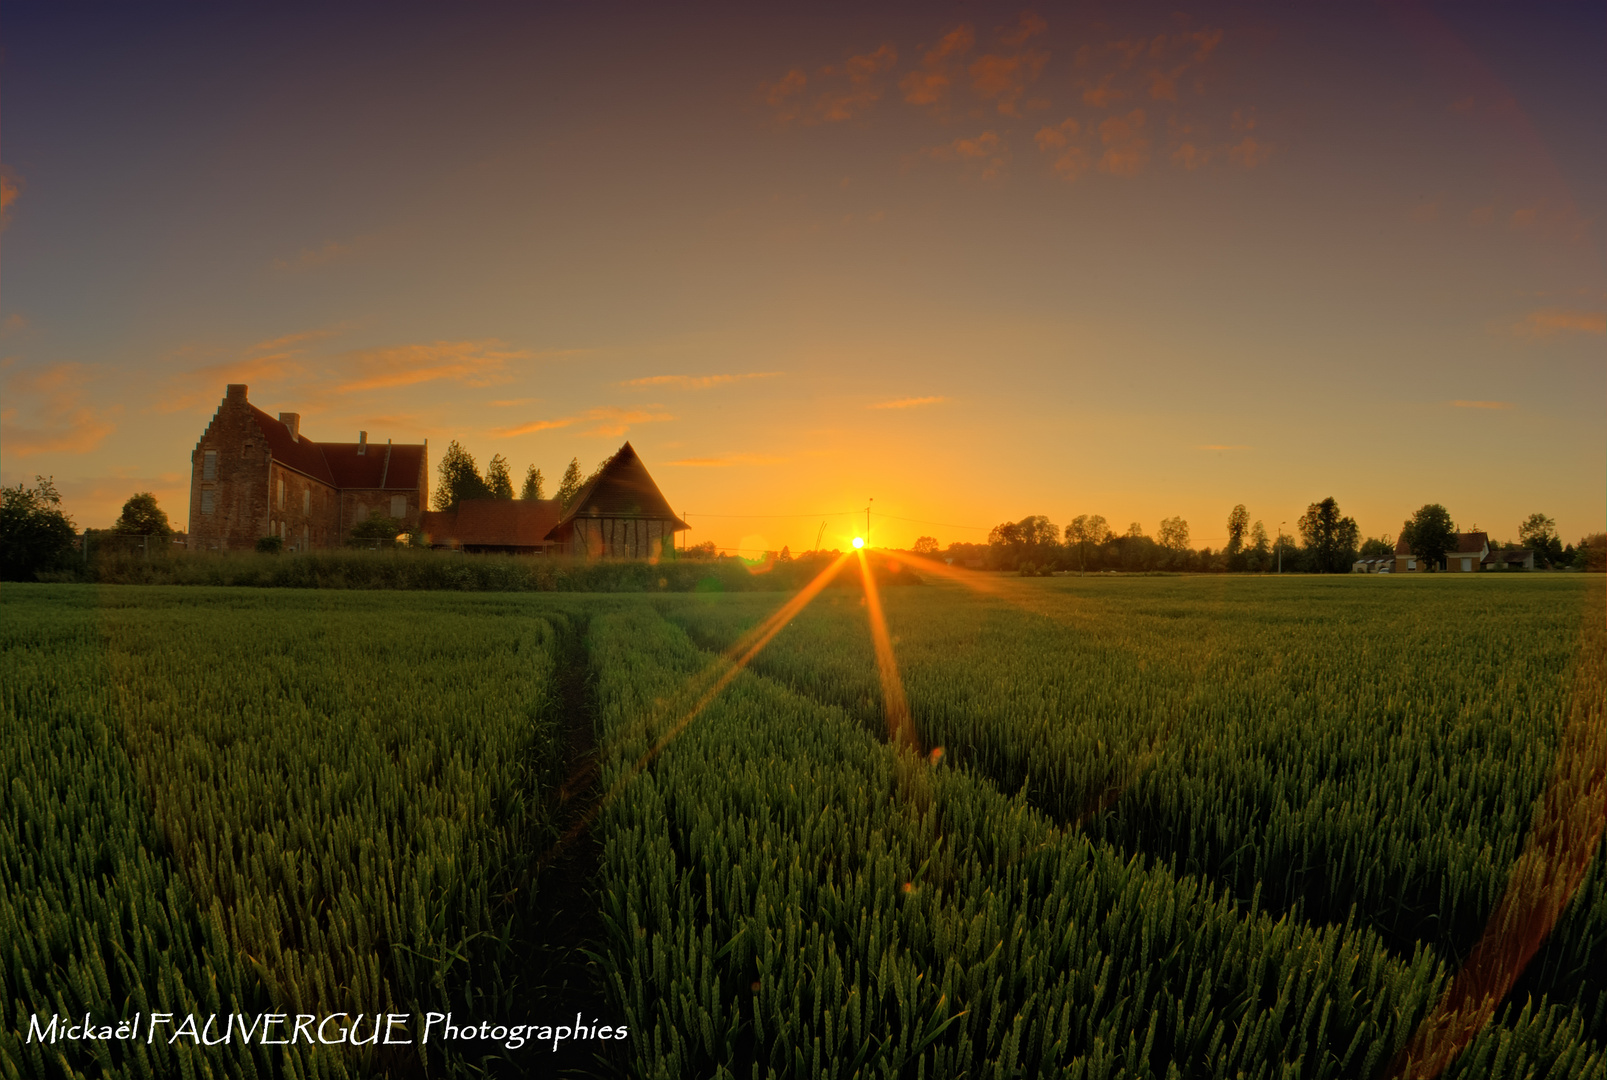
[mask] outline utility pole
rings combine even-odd
[[[868,500],[866,512],[867,520],[865,536],[866,547],[869,548],[871,543],[871,531],[870,516],[871,508],[869,504],[875,500],[871,496]]]
[[[1282,553],[1281,540],[1281,531],[1282,525],[1286,523],[1286,520],[1280,522],[1279,527],[1277,546],[1277,572],[1281,575],[1281,557]]]

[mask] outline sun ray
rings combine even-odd
[[[898,747],[914,747],[916,743],[910,721],[910,716],[904,689],[898,671],[892,644],[871,566],[863,550],[856,550],[861,568],[867,612],[882,689],[889,742]]]
[[[603,808],[621,793],[625,786],[648,766],[676,736],[682,733],[767,644],[833,580],[850,556],[844,553],[831,563],[780,608],[744,634],[722,654],[723,664],[717,661],[692,678],[681,699],[696,694],[695,702],[624,772],[583,816],[569,828],[537,863],[544,867],[565,847],[589,828]],[[564,783],[561,798],[567,798],[589,781],[596,769],[595,760]],[[636,731],[653,721],[647,717],[631,730]],[[704,681],[708,683],[700,692],[695,688]]]
[[[1607,824],[1607,709],[1604,705],[1604,650],[1607,639],[1600,602],[1587,603],[1570,715],[1545,795],[1537,806],[1523,850],[1513,866],[1506,889],[1473,951],[1432,1013],[1423,1020],[1389,1073],[1403,1080],[1431,1080],[1457,1058],[1485,1026],[1549,934],[1584,879]]]

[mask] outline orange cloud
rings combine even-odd
[[[18,333],[30,328],[30,324],[26,317],[18,312],[12,312],[5,320],[0,332],[7,334]]]
[[[625,381],[621,385],[638,387],[661,386],[671,386],[688,389],[700,389],[744,380],[768,378],[779,376],[780,372],[757,372],[738,374],[724,374],[701,376],[677,375],[662,375],[639,378]]]
[[[1001,176],[1007,164],[1007,151],[999,135],[991,131],[987,131],[973,138],[958,138],[949,143],[924,149],[922,153],[936,161],[956,161],[980,165],[982,180],[993,180]]]
[[[1191,142],[1184,142],[1175,149],[1171,156],[1172,162],[1188,171],[1192,171],[1203,166],[1208,163],[1210,155],[1209,151]]]
[[[1035,135],[1034,141],[1043,152],[1058,152],[1052,167],[1054,171],[1068,181],[1074,181],[1088,169],[1088,155],[1082,146],[1072,144],[1071,140],[1080,134],[1081,126],[1075,118],[1069,118],[1055,127],[1045,126]]]
[[[645,410],[628,410],[610,406],[591,409],[584,413],[556,419],[535,421],[525,424],[493,431],[498,437],[514,437],[549,430],[567,428],[595,422],[597,426],[581,433],[587,435],[616,436],[625,434],[632,425],[675,420],[674,416],[661,412],[652,412]]]
[[[775,119],[782,124],[797,122],[807,125],[838,122],[853,119],[880,99],[883,91],[877,77],[897,64],[897,49],[891,44],[884,44],[873,52],[851,56],[840,65],[823,67],[816,75],[821,92],[812,98],[804,96],[811,80],[801,68],[794,68],[776,82],[760,85],[761,99],[775,111]]]
[[[1266,162],[1272,154],[1272,146],[1257,140],[1252,136],[1246,135],[1239,143],[1229,148],[1228,152],[1229,158],[1248,170]]]
[[[920,67],[908,73],[899,83],[905,102],[916,105],[937,105],[944,99],[951,82],[957,60],[973,46],[975,37],[973,28],[968,25],[961,25],[947,34],[923,56]]]
[[[22,178],[8,166],[0,166],[0,229],[9,225],[12,207],[20,196],[23,187]]]
[[[316,248],[304,248],[292,259],[276,259],[270,264],[274,270],[283,272],[306,271],[348,258],[356,252],[361,241],[341,242],[330,240]]]
[[[999,31],[999,39],[1004,44],[1012,46],[1020,46],[1033,37],[1046,31],[1048,26],[1047,22],[1030,9],[1021,13],[1016,27]]]
[[[1551,339],[1563,334],[1578,333],[1597,335],[1607,333],[1607,312],[1550,307],[1531,312],[1522,322],[1513,327],[1513,331],[1522,336],[1544,339]]]
[[[1100,124],[1100,138],[1106,149],[1099,162],[1100,170],[1115,176],[1136,176],[1147,162],[1150,142],[1143,132],[1147,116],[1142,109],[1136,109],[1123,117],[1110,117]]]
[[[1502,410],[1514,408],[1513,403],[1500,401],[1464,400],[1458,399],[1450,403],[1453,407],[1492,410]]]
[[[1107,108],[1121,101],[1127,96],[1125,91],[1113,89],[1110,85],[1114,78],[1114,74],[1106,74],[1097,85],[1085,89],[1082,96],[1084,102],[1096,108]]]
[[[1029,83],[1036,80],[1048,58],[1048,53],[1031,51],[1016,56],[983,55],[968,68],[974,90],[984,101],[994,101],[998,112],[1010,116],[1018,115],[1017,106]]]
[[[924,396],[899,399],[872,404],[866,408],[877,410],[908,409],[944,402],[949,399],[942,396]]]
[[[788,458],[753,454],[735,454],[721,457],[688,458],[670,461],[665,463],[672,466],[710,468],[759,465],[783,464]]]
[[[116,428],[109,418],[121,408],[99,409],[84,403],[84,390],[90,378],[85,368],[77,363],[59,363],[11,374],[6,380],[7,409],[0,410],[0,440],[8,457],[23,458],[49,452],[86,453],[96,448]]]
[[[442,342],[354,351],[346,354],[345,362],[360,372],[357,377],[336,387],[336,393],[396,388],[445,379],[460,382],[472,387],[482,387],[509,380],[506,367],[512,361],[533,358],[531,351],[505,349],[499,340]]]

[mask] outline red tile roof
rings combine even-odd
[[[358,455],[358,443],[319,443],[305,437],[293,438],[286,424],[254,406],[250,407],[275,460],[332,487],[347,489],[377,489],[416,490],[426,451],[424,444],[367,444],[366,454]]]
[[[462,500],[455,511],[427,512],[422,515],[421,527],[435,545],[453,542],[465,546],[528,548],[546,546],[546,534],[559,522],[560,505],[557,499],[529,500],[487,499],[483,500]]]
[[[1457,533],[1458,546],[1456,550],[1458,554],[1473,554],[1481,552],[1487,546],[1487,534],[1482,531],[1475,532]]]

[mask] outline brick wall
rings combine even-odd
[[[253,547],[257,538],[267,533],[269,505],[269,450],[252,414],[243,385],[232,385],[192,453],[192,479],[188,530],[193,548],[231,550]],[[214,453],[213,478],[207,478],[207,451]],[[210,502],[210,512],[203,512],[203,505]]]

